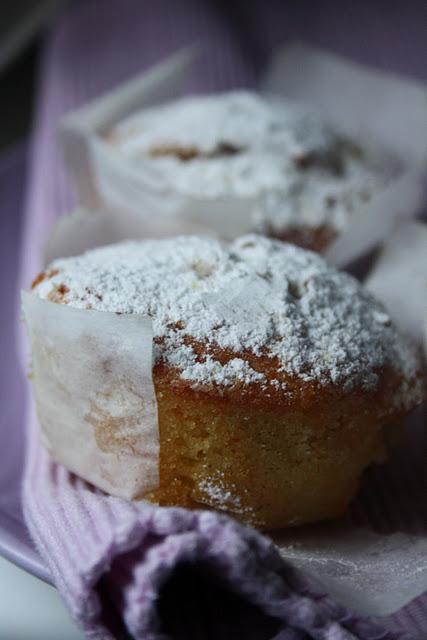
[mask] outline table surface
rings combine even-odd
[[[1,588],[2,596],[0,600],[0,637],[5,640],[69,640],[83,640],[83,634],[77,629],[59,595],[54,588],[42,582],[28,573],[0,557],[0,585],[7,585],[7,589]]]

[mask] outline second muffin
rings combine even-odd
[[[138,175],[148,187],[164,194],[164,210],[157,213],[169,220],[172,193],[179,206],[180,197],[189,198],[189,219],[228,238],[250,231],[255,231],[320,252],[350,227],[359,210],[388,184],[394,172],[394,161],[384,153],[353,140],[341,133],[312,108],[276,97],[266,97],[252,92],[236,91],[217,95],[188,97],[140,111],[120,122],[107,133],[106,140],[132,168],[133,182],[138,185]],[[230,201],[233,207],[226,219],[222,220],[220,202]],[[141,192],[141,207],[147,206]]]

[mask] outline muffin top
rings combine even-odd
[[[110,143],[145,175],[150,184],[198,198],[238,197],[250,200],[248,211],[254,230],[280,232],[296,226],[316,227],[326,225],[338,231],[346,229],[352,212],[388,182],[392,174],[391,162],[384,154],[363,149],[327,124],[319,114],[303,105],[244,91],[236,91],[217,95],[187,97],[134,114],[114,127],[107,136]]]
[[[80,256],[56,260],[33,282],[33,290],[39,297],[78,308],[149,316],[152,320],[155,347],[154,354],[155,364],[163,363],[177,371],[180,379],[195,387],[210,385],[217,388],[255,384],[285,396],[295,392],[290,380],[322,387],[332,386],[349,392],[353,389],[376,390],[385,370],[391,370],[398,381],[393,394],[395,407],[411,405],[419,395],[421,383],[417,379],[417,359],[395,328],[382,305],[351,276],[337,271],[316,254],[282,242],[251,234],[239,238],[230,244],[206,237],[184,236],[168,239],[121,243],[92,250]]]

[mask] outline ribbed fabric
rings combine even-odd
[[[30,532],[73,616],[91,639],[121,637],[126,630],[137,638],[166,638],[167,625],[175,624],[178,637],[188,640],[190,626],[194,629],[193,637],[222,639],[239,637],[259,640],[278,633],[277,640],[301,640],[309,638],[333,640],[398,638],[397,627],[415,633],[427,628],[426,598],[421,598],[388,620],[390,632],[383,631],[371,621],[360,620],[325,598],[303,592],[291,572],[266,538],[219,515],[128,503],[101,493],[53,463],[38,443],[38,426],[31,403],[28,415],[29,452],[24,483],[24,510]],[[187,88],[203,91],[253,85],[261,58],[269,48],[270,32],[277,35],[279,16],[259,8],[261,31],[256,30],[253,4],[244,17],[240,38],[237,21],[226,22],[227,3],[217,2],[214,8],[198,0],[87,0],[70,8],[57,22],[48,37],[40,77],[40,89],[31,156],[22,256],[22,281],[25,287],[39,267],[42,246],[52,222],[71,207],[72,195],[55,137],[55,128],[61,115],[183,46],[200,39],[206,47]],[[381,530],[422,526],[422,516],[414,517],[414,497],[420,496],[422,466],[419,447],[414,447],[414,459],[369,475],[349,517],[359,524],[366,522]],[[187,563],[193,564],[193,572],[180,579]],[[255,604],[265,615],[253,613],[245,602]],[[401,501],[401,515],[396,519],[395,500]],[[232,621],[241,612],[241,620]]]
[[[29,412],[29,450],[24,486],[24,510],[30,532],[74,618],[89,638],[108,640],[119,637],[126,630],[136,639],[157,640],[168,637],[161,632],[164,622],[158,609],[159,594],[180,566],[189,563],[205,574],[205,596],[209,597],[210,582],[237,594],[275,620],[274,626],[280,629],[279,640],[350,640],[354,638],[370,640],[391,640],[402,636],[388,632],[371,622],[359,619],[323,597],[314,597],[301,590],[291,570],[281,559],[268,539],[224,516],[211,512],[161,508],[145,503],[131,503],[103,494],[52,461],[38,442],[38,426],[31,402]],[[224,627],[233,614],[229,609],[216,609],[220,602],[208,604],[204,614],[203,609],[193,608],[192,615],[201,617],[199,623],[204,632],[215,633],[215,616],[209,629],[203,618],[215,612],[223,618]],[[265,637],[265,627],[273,625],[273,620],[260,619],[257,627],[246,632],[245,639]],[[176,592],[176,601],[185,600],[187,594]],[[183,634],[189,623],[184,618],[180,623]],[[231,637],[222,634],[219,627],[218,639]],[[178,625],[176,637],[184,638]]]

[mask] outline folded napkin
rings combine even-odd
[[[267,538],[227,517],[212,512],[158,507],[143,502],[132,503],[103,494],[52,461],[38,442],[38,424],[30,405],[30,451],[25,475],[24,498],[25,516],[32,536],[51,571],[55,583],[68,605],[72,615],[89,638],[108,640],[130,636],[140,640],[226,638],[277,638],[281,640],[346,640],[355,639],[390,640],[399,636],[379,629],[375,624],[358,619],[325,598],[311,596],[303,590],[290,567],[285,564]]]
[[[292,640],[348,640],[352,638],[379,640],[401,637],[398,633],[383,631],[372,622],[361,620],[324,597],[309,595],[289,566],[285,564],[267,538],[223,516],[210,512],[160,508],[144,503],[131,503],[103,494],[54,463],[39,444],[37,419],[31,401],[28,410],[28,453],[23,492],[24,511],[29,530],[75,620],[83,628],[88,638],[153,638],[230,638]],[[158,0],[154,3],[134,0],[92,0],[72,6],[58,21],[47,40],[42,67],[41,89],[33,141],[22,253],[22,282],[25,287],[40,265],[41,250],[49,229],[58,215],[67,211],[72,200],[64,167],[56,144],[55,129],[60,115],[194,40],[204,38],[207,52],[199,63],[189,89],[210,90],[253,84],[255,66],[243,55],[243,47],[217,12],[196,0],[184,0],[178,4],[171,0]]]

